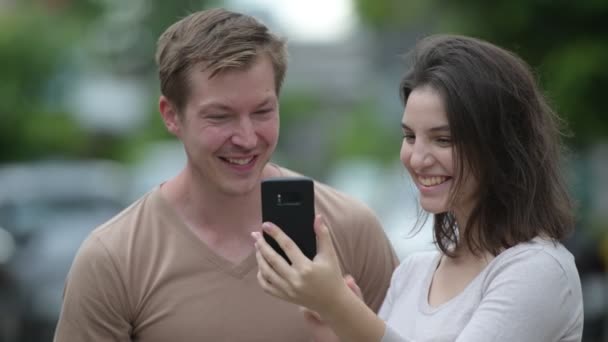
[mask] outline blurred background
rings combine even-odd
[[[424,34],[442,32],[472,34],[516,51],[534,67],[549,98],[573,131],[566,139],[572,155],[568,165],[572,191],[579,203],[577,232],[565,243],[575,256],[582,280],[585,303],[584,342],[608,341],[608,177],[608,115],[604,114],[605,92],[608,88],[608,1],[476,0],[232,0],[218,1],[170,0],[0,0],[0,342],[29,341],[50,341],[59,311],[64,280],[76,251],[86,234],[157,184],[178,172],[185,161],[181,147],[164,129],[157,110],[159,89],[153,58],[157,36],[170,24],[194,10],[220,6],[254,15],[289,40],[290,62],[281,102],[281,139],[274,161],[337,187],[365,202],[375,210],[401,258],[414,251],[433,248],[428,223],[414,236],[410,233],[417,217],[416,192],[399,162],[401,105],[396,88],[405,69],[402,55]]]

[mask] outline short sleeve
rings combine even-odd
[[[509,258],[493,269],[486,279],[483,297],[479,306],[457,340],[465,342],[478,341],[518,341],[522,342],[551,341],[562,341],[563,336],[574,336],[567,341],[580,341],[580,336],[576,337],[578,328],[582,321],[582,300],[577,273],[572,274],[552,255],[542,250],[537,249],[525,251]]]
[[[130,336],[131,327],[129,321],[128,303],[125,288],[115,264],[103,243],[94,236],[90,236],[82,245],[74,260],[66,281],[63,303],[61,313],[56,330],[54,341],[59,342],[96,341],[100,342],[109,341],[117,342],[131,341]]]

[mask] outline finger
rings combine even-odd
[[[260,252],[264,259],[277,274],[284,278],[292,276],[294,271],[285,259],[274,250],[267,242],[263,237],[261,233],[251,233],[257,239],[255,243],[256,249]]]
[[[320,316],[317,312],[301,306],[300,310],[303,314],[306,320],[314,324],[319,324],[323,323],[323,322]]]
[[[257,242],[260,238],[261,240],[262,236],[261,232],[256,231],[252,231],[254,232],[251,232],[251,237],[253,238],[254,242]]]
[[[256,253],[256,260],[258,264],[258,273],[261,274],[268,284],[272,285],[272,287],[286,295],[288,289],[288,285],[286,281],[271,267],[264,258],[259,250]]]
[[[275,274],[274,270],[268,265],[261,255],[258,250],[256,253],[256,260],[258,264],[257,280],[260,285],[265,292],[271,295],[283,299],[287,299],[284,293],[276,284],[276,279],[273,283],[272,277],[273,278],[272,274]]]
[[[350,275],[346,275],[345,278],[345,282],[346,284],[351,290],[352,291],[362,300],[364,299],[363,296],[362,292],[360,288],[356,283],[355,279]]]
[[[299,248],[292,239],[288,236],[277,226],[270,222],[264,222],[262,226],[263,230],[274,239],[281,248],[283,250],[294,266],[304,263],[310,260],[303,254]]]
[[[337,264],[337,258],[336,254],[329,231],[329,229],[325,223],[323,218],[320,214],[315,217],[314,227],[317,239],[317,247],[318,245],[317,255],[322,254],[331,257],[335,264]]]
[[[260,286],[264,291],[265,292],[271,295],[281,299],[285,299],[282,293],[278,290],[270,283],[264,278],[263,274],[259,271],[257,273],[257,279]]]

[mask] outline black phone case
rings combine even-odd
[[[262,197],[262,218],[264,222],[268,221],[273,223],[282,229],[297,245],[306,256],[311,260],[316,254],[316,237],[314,231],[314,190],[313,181],[308,178],[293,178],[273,178],[262,181],[261,189]],[[290,263],[289,259],[273,238],[264,233],[265,240],[281,255]]]

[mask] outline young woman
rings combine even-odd
[[[434,237],[439,251],[415,254],[404,260],[394,274],[391,285],[378,316],[366,307],[343,279],[333,249],[328,228],[319,216],[315,222],[319,252],[312,261],[303,256],[294,243],[276,226],[265,222],[262,229],[277,240],[292,261],[291,266],[269,247],[259,233],[255,233],[259,270],[258,279],[265,292],[315,311],[342,341],[480,341],[580,341],[582,337],[583,313],[580,279],[572,256],[560,242],[574,229],[572,206],[562,172],[559,120],[544,98],[527,64],[514,54],[487,42],[466,36],[430,36],[417,44],[412,54],[411,68],[402,81],[400,92],[406,106],[402,120],[403,138],[400,158],[419,190],[421,208],[434,215]]]

